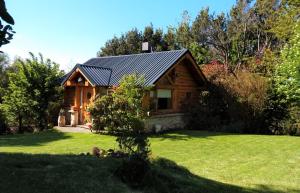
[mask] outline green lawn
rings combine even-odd
[[[149,186],[142,192],[206,192],[210,193],[233,192],[251,193],[266,192],[276,193],[287,192],[300,192],[300,138],[287,136],[245,135],[240,135],[199,131],[180,131],[151,137],[151,144],[154,170],[156,173],[149,177]],[[117,147],[113,136],[75,133],[61,133],[53,131],[49,131],[40,133],[20,135],[0,136],[0,192],[113,192],[134,192],[113,176],[114,169],[121,161],[113,159],[100,159],[84,156],[78,156],[79,153],[90,151],[92,147],[96,146],[107,149]]]

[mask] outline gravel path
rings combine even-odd
[[[63,132],[67,132],[80,133],[91,133],[91,131],[89,129],[80,127],[71,127],[67,126],[65,127],[55,127],[56,130]]]

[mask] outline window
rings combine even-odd
[[[171,90],[163,89],[158,89],[157,92],[157,108],[158,110],[171,109],[172,107],[172,94]]]
[[[107,88],[103,87],[96,87],[96,98],[101,97],[105,95],[107,95]]]
[[[75,87],[65,87],[65,96],[64,101],[65,99],[65,105],[68,106],[74,106],[75,104]]]
[[[87,99],[90,100],[92,96],[92,95],[89,91],[87,94]]]
[[[186,99],[190,99],[192,95],[192,93],[191,92],[187,92],[186,95]]]

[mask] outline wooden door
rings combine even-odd
[[[89,105],[91,102],[93,94],[93,88],[91,87],[81,87],[80,93],[79,110],[79,124],[83,125],[84,124],[88,122],[90,122],[90,118],[88,114],[87,109]]]

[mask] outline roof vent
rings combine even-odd
[[[152,49],[149,42],[143,42],[142,45],[142,52],[148,53],[152,52]]]

